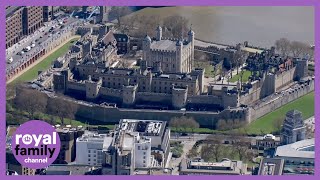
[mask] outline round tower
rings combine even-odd
[[[187,88],[178,87],[174,87],[173,85],[172,92],[172,105],[174,109],[179,109],[180,111],[180,109],[185,107],[186,105],[188,89],[188,86],[185,87]]]
[[[160,25],[159,25],[156,30],[156,40],[159,41],[162,39],[162,29]]]
[[[129,107],[134,105],[136,98],[137,85],[132,85],[134,86],[128,85],[127,86],[123,86],[123,90],[122,88],[123,94],[122,93],[123,97],[123,104],[121,104],[125,107]]]
[[[195,68],[194,67],[194,61],[193,63],[194,59],[194,41],[195,35],[194,31],[190,28],[190,31],[188,33],[188,40],[191,45],[191,60],[190,65],[191,63],[191,69]]]

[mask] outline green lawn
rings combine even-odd
[[[195,61],[195,68],[201,68],[205,69],[205,76],[209,77],[213,77],[214,75],[214,67],[211,65],[210,64],[207,60],[207,62],[203,61]]]
[[[21,75],[9,84],[15,84],[19,82],[25,82],[33,80],[38,76],[38,71],[42,71],[47,69],[51,66],[53,61],[59,57],[64,55],[69,50],[70,46],[74,44],[76,40],[80,39],[78,38],[74,38],[65,44],[60,48],[51,54],[39,63]]]
[[[314,92],[312,92],[308,94],[303,96],[292,102],[270,113],[269,113],[253,122],[247,127],[246,128],[247,133],[250,134],[264,134],[271,133],[275,131],[275,121],[284,120],[286,112],[287,112],[294,109],[301,111],[302,113],[303,118],[306,119],[314,115]]]
[[[245,82],[247,82],[248,81],[251,74],[251,72],[246,70],[245,69],[242,73],[243,73],[242,81]],[[230,80],[230,82],[238,82],[236,81],[240,80],[240,74],[241,72],[240,71],[238,75],[234,75]]]

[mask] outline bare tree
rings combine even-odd
[[[201,157],[206,161],[214,160],[215,162],[219,162],[221,159],[223,155],[224,149],[224,145],[223,147],[222,140],[217,136],[211,135],[205,140],[207,140],[207,144],[204,144],[201,149]]]
[[[233,62],[232,61],[233,67],[234,65],[237,69],[237,76],[239,73],[239,69],[241,65],[243,65],[248,55],[248,53],[245,53],[247,52],[241,50],[237,50],[234,55],[232,59],[234,60],[232,60]]]
[[[226,120],[221,119],[217,122],[216,129],[220,130],[224,130],[227,129],[227,124]]]
[[[36,90],[20,87],[17,90],[17,95],[15,98],[15,105],[16,105],[18,109],[25,111],[28,113],[29,118],[33,119],[36,112],[40,112],[44,111],[47,103],[47,96]]]
[[[127,6],[114,6],[112,7],[111,8],[111,9],[109,13],[109,17],[110,16],[116,19],[117,21],[118,28],[119,26],[120,28],[122,24],[123,26],[122,21],[123,17],[127,15],[131,12],[130,8]]]
[[[61,121],[62,126],[63,125],[65,124],[64,119],[65,118],[69,118],[71,119],[75,117],[75,113],[77,112],[78,106],[74,103],[57,98],[52,98],[48,101],[47,110],[48,113],[59,117]],[[71,122],[70,123],[71,125]]]
[[[176,128],[180,128],[184,129],[184,132],[187,132],[187,129],[190,128],[192,129],[192,132],[194,132],[194,129],[199,128],[199,124],[191,117],[182,116],[180,117],[176,117],[170,120],[169,125],[170,126]]]
[[[186,37],[188,32],[188,25],[189,21],[186,18],[179,15],[173,15],[164,19],[163,22],[164,27],[165,27],[171,32],[172,36],[176,38],[181,36]]]
[[[279,51],[282,56],[288,56],[290,51],[290,42],[289,40],[285,38],[280,38],[282,39],[277,40],[275,43],[276,50]]]
[[[199,156],[199,152],[198,152],[197,148],[193,148],[191,149],[190,149],[187,155],[188,158],[194,158]]]
[[[135,20],[135,29],[132,31],[131,31],[130,35],[135,37],[139,37],[141,38],[145,36],[145,35],[149,35],[150,37],[154,37],[156,28],[160,23],[160,19],[159,16],[151,15],[153,16],[138,15],[134,15],[133,17]]]
[[[234,152],[238,154],[240,160],[244,160],[244,159],[249,151],[250,144],[251,143],[244,138],[246,137],[241,136],[237,136],[237,137],[234,142],[233,144],[233,148]]]
[[[297,41],[293,41],[292,43],[291,41],[290,48],[291,52],[294,57],[300,57],[302,55],[306,55],[308,52],[310,48],[308,45],[308,44],[301,42]]]

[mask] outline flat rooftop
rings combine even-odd
[[[6,9],[6,18],[10,16],[17,10],[23,7],[19,6],[8,6]]]
[[[222,160],[224,161],[214,163],[206,162],[198,162],[190,161],[186,159],[181,160],[180,169],[181,169],[180,173],[185,174],[219,174],[224,175],[222,174],[235,175],[239,175],[244,173],[245,172],[241,172],[246,169],[246,165],[241,162],[243,161],[232,161],[228,159]]]
[[[151,44],[150,49],[155,50],[163,50],[172,51],[176,51],[176,43],[175,41],[167,40],[161,40],[159,41],[153,41]]]
[[[263,158],[260,164],[259,171],[258,175],[282,175],[283,171],[284,164],[284,160],[283,159],[269,158]]]
[[[312,139],[308,139],[300,141],[290,144],[282,146],[277,147],[275,154],[275,157],[286,157],[303,158],[307,158],[314,159],[315,155],[314,149],[315,147],[315,140],[313,137]]]
[[[96,167],[84,165],[52,165],[48,167],[46,171],[46,175],[84,175],[89,173],[93,171],[98,169],[100,167]]]
[[[133,132],[138,132],[143,135],[146,136],[150,135],[153,136],[157,136],[162,134],[165,128],[166,123],[164,121],[148,120],[144,120],[126,119],[122,119],[119,124],[118,128],[122,130],[122,131]]]

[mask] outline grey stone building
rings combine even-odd
[[[162,36],[162,29],[159,25],[156,30],[156,39],[151,39],[147,34],[143,41],[143,60],[146,61],[146,65],[152,67],[156,66],[160,61],[161,65],[162,72],[171,73],[187,73],[191,72],[193,67],[194,53],[194,39],[195,33],[191,29],[188,33],[188,40],[180,39],[167,39]]]
[[[303,121],[302,113],[300,111],[296,110],[292,110],[288,112],[287,112],[281,132],[281,142],[283,145],[295,143],[295,142],[300,141],[305,139],[306,129],[306,127]]]

